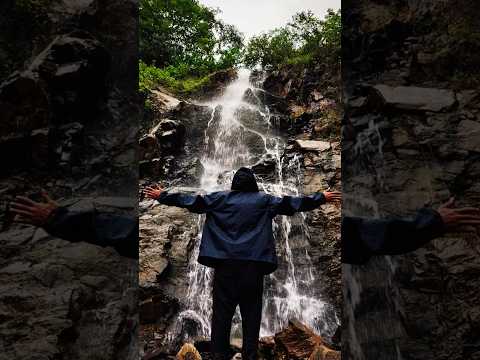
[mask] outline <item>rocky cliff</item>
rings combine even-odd
[[[62,204],[77,209],[87,209],[136,215],[137,190],[136,132],[138,127],[137,62],[136,14],[138,5],[133,1],[6,1],[1,4],[2,31],[0,37],[2,65],[0,91],[0,110],[2,117],[0,128],[0,202],[2,217],[0,264],[0,318],[0,357],[14,359],[136,359],[137,297],[137,262],[120,257],[112,250],[82,243],[72,243],[51,237],[42,230],[15,222],[5,211],[8,202],[18,195],[25,195],[37,199],[39,190],[43,188]]]
[[[344,6],[343,74],[345,81],[345,117],[343,137],[342,172],[345,196],[344,211],[346,215],[393,216],[408,216],[426,204],[437,206],[453,195],[459,205],[479,206],[479,178],[480,102],[478,70],[479,25],[477,17],[479,6],[476,1],[448,1],[398,2],[348,1]],[[480,356],[478,344],[478,296],[479,238],[478,228],[464,227],[432,242],[412,254],[375,260],[365,267],[345,268],[346,293],[345,302],[345,331],[343,335],[344,355],[349,359],[472,359]]]

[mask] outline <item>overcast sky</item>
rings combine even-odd
[[[295,13],[304,10],[310,10],[321,18],[323,18],[328,8],[339,9],[341,5],[341,0],[199,0],[200,3],[213,8],[218,8],[223,12],[219,15],[225,22],[234,25],[248,38],[254,35],[285,25]]]

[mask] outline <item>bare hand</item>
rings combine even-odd
[[[455,199],[452,197],[444,204],[440,206],[437,210],[441,217],[443,222],[447,228],[455,227],[462,225],[472,225],[476,226],[480,225],[480,209],[474,207],[454,208]]]
[[[158,199],[158,198],[164,190],[160,187],[157,185],[152,185],[154,186],[146,187],[146,190],[145,188],[144,193],[147,197],[155,200]]]
[[[42,191],[41,195],[46,202],[42,203],[36,202],[26,197],[22,196],[17,196],[10,206],[11,211],[16,214],[20,216],[19,222],[23,222],[37,226],[44,226],[49,218],[53,211],[59,207],[58,203],[52,200],[46,192]]]
[[[341,196],[341,192],[337,191],[329,192],[331,191],[329,191],[323,192],[324,196],[325,196],[326,202],[340,202],[342,197]]]

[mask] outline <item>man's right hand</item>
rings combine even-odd
[[[17,196],[11,204],[11,209],[12,213],[20,216],[19,221],[38,226],[42,227],[46,224],[50,216],[59,206],[59,204],[50,198],[48,194],[44,191],[42,191],[41,194],[45,202],[36,202],[32,200],[27,197],[21,196]]]
[[[161,194],[164,190],[160,187],[158,185],[155,185],[147,187],[146,188],[144,191],[144,194],[149,198],[156,200],[158,199]]]
[[[480,226],[480,209],[474,207],[454,208],[455,199],[452,197],[444,204],[440,206],[437,210],[441,217],[443,222],[447,228],[450,228],[462,225],[467,225]]]
[[[337,191],[331,191],[333,192],[327,191],[322,193],[324,194],[327,203],[330,202],[340,202],[342,197],[341,194],[342,196],[341,192]]]

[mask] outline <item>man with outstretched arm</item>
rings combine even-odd
[[[455,199],[452,198],[436,210],[429,208],[423,208],[419,210],[414,218],[371,219],[365,218],[343,216],[342,221],[342,262],[350,264],[366,264],[371,257],[381,255],[396,255],[411,252],[423,246],[433,239],[441,236],[450,229],[464,225],[480,226],[480,209],[473,207],[454,208]]]
[[[277,197],[259,191],[252,169],[240,168],[234,175],[230,191],[215,192],[205,195],[189,195],[164,191],[158,187],[149,187],[144,191],[147,196],[163,204],[185,208],[194,213],[206,213],[198,262],[215,269],[213,285],[213,308],[211,342],[214,359],[227,359],[229,350],[231,323],[237,305],[239,305],[242,319],[243,342],[242,351],[242,359],[247,360],[256,359],[261,318],[264,275],[271,273],[278,267],[272,228],[272,219],[278,215],[293,215],[298,212],[314,210],[326,202],[339,201],[341,196],[340,192],[319,192],[309,196],[289,196]]]
[[[42,192],[43,202],[37,202],[27,197],[17,196],[10,206],[10,211],[20,217],[18,221],[41,227],[51,235],[72,242],[78,242],[82,241],[104,247],[113,247],[119,255],[133,259],[138,259],[139,229],[137,217],[100,212],[95,210],[75,211],[62,206],[50,198],[46,192]]]

